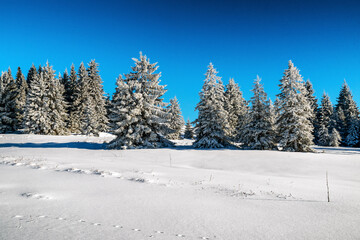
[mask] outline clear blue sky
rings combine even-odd
[[[289,59],[299,68],[305,80],[310,79],[319,98],[326,89],[334,103],[344,79],[348,82],[358,104],[360,103],[360,1],[297,1],[258,0],[240,1],[191,1],[185,0],[171,1],[146,0],[120,1],[23,1],[19,1],[0,1],[0,70],[6,70],[10,65],[15,75],[16,69],[19,65],[26,74],[32,63],[36,65],[43,64],[48,60],[55,70],[62,72],[74,62],[77,69],[81,61],[88,62],[93,58],[99,63],[105,91],[112,94],[115,87],[115,80],[118,74],[128,73],[133,65],[132,57],[137,57],[140,50],[149,57],[151,61],[158,62],[162,73],[162,84],[167,85],[166,100],[176,95],[180,102],[184,117],[194,120],[197,114],[194,109],[199,99],[198,94],[201,88],[208,63],[212,62],[226,84],[231,76],[239,83],[246,99],[250,99],[253,80],[257,74],[262,78],[265,89],[273,100],[278,91],[278,84]]]

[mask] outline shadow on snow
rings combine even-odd
[[[67,148],[86,149],[91,150],[102,149],[106,149],[106,144],[104,143],[81,142],[71,142],[61,143],[51,142],[47,142],[45,143],[2,143],[0,144],[0,148],[16,147],[19,148]]]

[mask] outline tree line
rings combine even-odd
[[[270,100],[265,92],[259,76],[254,80],[253,95],[249,101],[245,100],[239,86],[232,78],[225,87],[212,63],[208,67],[200,96],[200,100],[195,109],[199,112],[197,119],[192,123],[188,120],[183,133],[184,123],[178,100],[174,97],[168,105],[162,98],[166,91],[165,86],[160,84],[161,73],[157,73],[158,66],[140,53],[140,59],[133,59],[135,64],[129,73],[117,78],[115,91],[111,99],[105,95],[97,63],[93,60],[86,66],[82,62],[77,71],[71,66],[70,73],[66,70],[56,78],[55,72],[49,63],[37,68],[33,65],[28,72],[26,79],[19,66],[14,80],[10,68],[1,74],[0,81],[0,133],[11,133],[15,132],[35,134],[54,135],[76,134],[97,135],[101,132],[109,132],[117,136],[107,147],[116,149],[133,148],[154,148],[174,145],[170,140],[185,138],[196,138],[193,144],[194,148],[221,148],[235,145],[250,149],[277,149],[287,151],[313,151],[310,147],[314,143],[323,146],[342,146],[360,147],[360,125],[359,110],[352,96],[349,86],[344,82],[335,106],[333,106],[328,95],[324,93],[319,106],[310,80],[305,82],[294,64],[290,61],[279,84],[279,93],[274,103]]]

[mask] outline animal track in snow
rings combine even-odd
[[[49,200],[53,199],[49,196],[44,195],[36,193],[28,192],[23,193],[19,194],[23,197],[28,198],[30,198],[42,200]]]
[[[136,228],[134,229],[131,230],[138,232],[142,230]]]
[[[175,236],[184,238],[185,236],[186,235],[180,234],[176,234]]]

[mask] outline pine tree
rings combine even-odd
[[[38,73],[36,68],[34,64],[33,63],[29,71],[28,72],[26,80],[27,82],[28,88],[30,88],[31,84],[35,77],[36,78],[38,74]]]
[[[206,76],[202,90],[199,95],[200,95],[200,102],[196,105],[196,110],[198,110],[198,117],[195,121],[196,125],[195,129],[196,135],[196,139],[193,145],[196,148],[222,148],[230,144],[226,136],[227,126],[227,119],[226,121],[227,114],[224,108],[225,97],[224,94],[224,88],[220,77],[217,76],[217,72],[213,66],[211,62],[208,68],[207,73],[204,75]]]
[[[18,70],[16,76],[16,83],[17,89],[16,94],[16,98],[15,115],[16,127],[15,127],[18,131],[22,126],[23,121],[24,109],[26,102],[26,95],[28,91],[28,86],[26,81],[24,75],[23,75],[20,67],[18,67]]]
[[[354,100],[353,99],[350,89],[345,80],[339,94],[335,108],[335,110],[337,113],[337,129],[340,133],[344,145],[346,145],[346,140],[350,130],[351,125],[353,121],[353,119],[358,119],[359,117],[359,111]]]
[[[261,80],[258,75],[254,82],[254,87],[252,91],[254,95],[251,99],[251,107],[249,112],[248,121],[243,131],[242,137],[242,143],[247,147],[254,149],[264,150],[273,149],[275,145],[274,118],[271,103],[267,99],[267,95],[264,90],[263,86],[260,82]]]
[[[5,133],[14,132],[17,128],[17,121],[16,117],[17,109],[17,87],[11,72],[11,70],[9,67],[8,71],[2,74],[2,80],[3,90],[1,95],[0,104],[0,133]]]
[[[44,76],[46,82],[49,86],[48,98],[49,104],[50,130],[49,134],[56,135],[64,135],[68,133],[66,125],[67,119],[67,111],[66,113],[67,104],[64,98],[64,92],[65,92],[63,84],[61,84],[60,80],[55,78],[55,72],[49,64],[48,62],[43,70]]]
[[[288,68],[285,70],[284,75],[280,81],[280,89],[281,93],[277,95],[279,97],[278,110],[278,117],[276,122],[278,134],[279,134],[280,138],[279,146],[286,151],[295,151],[302,152],[313,151],[310,147],[313,138],[312,134],[313,128],[311,121],[313,110],[305,94],[305,87],[303,79],[298,70],[290,60]]]
[[[227,113],[228,125],[229,129],[228,130],[228,137],[233,140],[241,138],[241,133],[245,124],[245,120],[248,109],[247,107],[247,103],[243,97],[243,95],[239,88],[238,84],[235,83],[234,79],[230,79],[228,84],[226,86],[224,107]]]
[[[313,114],[310,119],[311,123],[312,121],[313,129],[313,135],[316,140],[317,136],[318,124],[317,122],[318,106],[317,100],[314,94],[315,92],[313,88],[313,86],[309,79],[305,83],[305,95],[309,102],[312,110],[312,114]]]
[[[49,88],[49,84],[45,83],[44,73],[33,75],[33,76],[30,82],[25,109],[23,126],[24,124],[24,129],[26,133],[37,134],[43,134],[45,135],[50,133],[51,128],[50,124],[49,107],[49,100],[48,96]]]
[[[321,104],[321,106],[318,111],[318,118],[317,123],[319,127],[317,135],[317,143],[322,146],[329,146],[330,142],[330,135],[329,133],[332,129],[334,125],[332,118],[333,118],[333,109],[332,104],[329,97],[325,92],[322,97]]]
[[[187,122],[185,126],[185,129],[184,138],[189,139],[193,139],[194,133],[193,134],[193,129],[191,125],[190,120],[187,120]]]
[[[167,126],[169,115],[164,107],[162,96],[166,92],[165,87],[160,85],[160,73],[155,73],[158,68],[157,63],[152,64],[147,57],[140,53],[140,59],[134,59],[135,65],[130,73],[125,75],[125,80],[120,76],[117,80],[117,87],[113,99],[113,104],[111,111],[110,117],[114,133],[117,137],[107,145],[111,148],[154,148],[173,145],[163,137],[163,133],[168,131]]]
[[[92,134],[93,133],[97,135],[99,132],[103,132],[108,130],[108,122],[106,106],[105,99],[105,95],[102,84],[102,80],[99,74],[98,65],[93,59],[88,65],[89,66],[87,70],[88,74],[88,80],[89,80],[88,84],[90,92],[89,91],[89,96],[91,99],[87,106],[95,108],[91,111],[95,114],[91,117],[94,118],[92,129],[93,128]],[[88,105],[91,104],[93,105]]]
[[[359,147],[360,143],[360,122],[358,118],[354,117],[351,122],[347,137],[345,141],[346,145],[352,147]]]
[[[341,141],[341,137],[339,133],[336,129],[337,128],[333,128],[332,132],[330,136],[330,141],[329,145],[333,147],[338,147],[340,145]]]
[[[181,135],[184,124],[184,122],[180,108],[179,103],[176,97],[174,97],[174,98],[170,100],[170,105],[167,106],[167,110],[169,114],[169,118],[168,125],[170,130],[168,134],[166,134],[167,139],[176,140],[181,139]]]
[[[80,134],[80,125],[81,121],[79,117],[81,116],[81,108],[82,104],[81,100],[81,84],[82,83],[78,82],[77,75],[74,64],[72,64],[69,78],[68,91],[66,94],[68,97],[67,96],[68,106],[68,123],[67,125],[69,132],[78,134],[79,132]],[[85,67],[83,66],[82,71]]]

